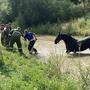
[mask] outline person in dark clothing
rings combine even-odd
[[[13,50],[13,46],[16,42],[18,49],[18,50],[20,54],[20,55],[24,54],[22,49],[21,38],[21,34],[19,30],[21,29],[19,28],[16,30],[11,30],[11,32],[9,34],[10,41],[9,46],[9,50],[13,51],[11,50]]]
[[[3,47],[4,45],[4,35],[3,31],[5,26],[4,24],[1,24],[0,27],[1,39],[1,43]]]
[[[34,33],[30,32],[29,32],[26,30],[25,29],[24,35],[24,39],[29,41],[28,49],[30,54],[33,54],[33,51],[36,55],[37,53],[37,51],[34,47],[34,45],[37,39]]]
[[[0,26],[0,31],[3,31],[5,26],[6,25],[2,24]]]
[[[11,24],[6,24],[5,28],[4,29],[1,34],[1,44],[6,47],[7,50],[9,46],[9,34],[11,30]]]

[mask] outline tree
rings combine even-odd
[[[80,4],[82,0],[72,0],[70,1],[77,5],[78,4]]]
[[[6,16],[10,22],[11,21],[18,22],[18,24],[24,28],[26,28],[33,25],[44,24],[48,22],[50,23],[57,22],[57,20],[64,21],[70,20],[73,17],[77,17],[82,15],[80,10],[82,10],[80,6],[78,10],[77,8],[78,8],[76,4],[74,8],[74,6],[71,2],[70,0],[8,0],[9,4],[9,13],[6,13]],[[74,2],[78,2],[78,0],[71,0]]]

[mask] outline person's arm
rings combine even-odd
[[[23,36],[23,37],[25,41],[27,40],[26,35]]]
[[[14,31],[13,29],[11,32],[10,30],[9,37],[11,37]]]
[[[36,41],[37,39],[37,38],[34,32],[33,36]]]
[[[5,38],[5,35],[4,30],[1,34],[1,43],[4,47],[5,43],[4,44],[5,40],[4,42]]]

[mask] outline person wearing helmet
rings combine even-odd
[[[8,36],[11,30],[11,24],[6,24],[5,28],[4,29],[1,34],[1,44],[6,47],[6,50],[8,48],[9,44],[9,36]]]
[[[9,32],[10,41],[9,46],[9,50],[13,51],[11,50],[13,50],[13,46],[16,42],[18,49],[18,50],[21,56],[22,55],[24,54],[22,48],[21,37],[21,33],[20,32],[21,28],[17,28],[16,30],[11,30],[10,34]]]
[[[4,47],[4,40],[3,35],[4,37],[3,33],[4,35],[3,31],[5,26],[4,24],[1,24],[0,27],[1,39],[1,43]]]
[[[5,25],[3,24],[2,25],[1,23],[0,28],[1,33],[4,29]]]

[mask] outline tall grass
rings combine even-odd
[[[47,60],[47,64],[42,57],[41,60],[34,56],[30,55],[28,55],[27,46],[27,45],[23,40],[23,45],[24,51],[28,58],[22,57],[24,56],[18,56],[20,55],[16,52],[9,52],[5,50],[5,48],[0,45],[0,90],[89,90],[90,88],[90,66],[86,66],[84,65],[80,62],[78,62],[82,60],[82,58],[79,58],[81,56],[76,56],[76,58],[72,55],[70,56],[66,55],[66,56],[62,55],[52,54]],[[89,57],[85,58],[83,56],[83,59],[87,60],[88,59],[89,61]]]
[[[62,56],[53,55],[48,59],[48,63],[41,62],[41,60],[37,59],[37,57],[32,56],[28,56],[28,58],[20,57],[17,53],[13,52],[8,52],[4,50],[3,51],[1,55],[0,53],[0,60],[2,60],[4,64],[1,66],[0,64],[0,89],[3,90],[89,90],[89,86],[90,78],[89,80],[90,75],[89,72],[90,68],[86,69],[81,67],[79,64],[75,64],[74,59],[68,59],[67,57],[60,55]],[[73,69],[78,67],[78,65],[80,66],[76,71],[78,70],[79,74],[78,79],[75,77],[77,76]],[[64,66],[64,63],[68,63],[70,64],[65,64]],[[77,66],[72,67],[74,65],[72,63]],[[69,67],[66,66],[68,65]],[[71,67],[71,70],[70,68]]]

